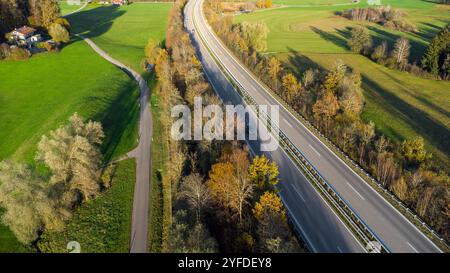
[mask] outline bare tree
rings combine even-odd
[[[74,197],[80,193],[82,199],[89,199],[99,193],[101,181],[100,177],[101,173],[101,154],[97,145],[101,144],[104,134],[100,123],[90,121],[86,123],[75,113],[69,120],[68,124],[61,127],[54,131],[50,132],[49,136],[44,135],[38,145],[37,160],[46,164],[51,171],[51,183],[56,184],[61,183],[67,190],[73,192]]]
[[[208,188],[204,185],[202,177],[198,174],[192,174],[184,179],[182,186],[181,197],[187,200],[190,206],[194,209],[196,213],[197,220],[199,223],[203,208],[210,202],[211,198]]]
[[[404,70],[407,64],[408,64],[408,60],[410,52],[410,43],[408,39],[403,37],[400,37],[396,42],[394,47],[393,56],[395,59],[396,64],[398,65],[399,69]]]

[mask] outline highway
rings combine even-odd
[[[238,81],[259,105],[280,105],[280,117],[279,126],[284,133],[314,166],[317,170],[334,188],[338,192],[384,244],[390,252],[403,253],[420,253],[441,252],[439,248],[420,231],[336,155],[273,97],[267,89],[256,80],[256,76],[243,67],[233,54],[226,48],[208,25],[202,9],[203,0],[190,0],[185,9],[187,29],[192,32],[191,37],[198,50],[198,54],[206,75],[216,91],[225,103],[234,104],[242,104],[242,100],[223,74],[218,65],[207,48],[214,54],[218,62],[232,73],[233,77]],[[280,165],[280,176],[282,180],[280,194],[289,211],[295,225],[312,251],[317,252],[364,252],[364,247],[357,240],[336,214],[326,203],[285,152],[280,148],[268,155]]]

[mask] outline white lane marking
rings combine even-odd
[[[356,194],[357,192],[357,194],[362,200],[366,200],[365,199],[351,184],[347,182],[347,184]]]
[[[342,225],[354,239],[358,244],[361,248],[362,251],[367,252],[366,248],[361,243],[355,236],[354,234],[332,208],[328,202],[322,197],[318,190],[311,185],[312,188],[317,195],[321,198],[325,205],[329,208],[331,212],[335,214],[336,218],[340,221]],[[307,234],[303,229],[303,228],[298,221],[297,217],[293,217],[294,222],[296,223],[301,232],[305,237],[308,244],[312,249],[312,251],[316,253],[318,252],[314,245],[312,244],[310,239]],[[284,153],[287,158],[291,161],[293,165],[304,178],[307,179],[299,167],[287,153],[284,149],[280,150]],[[280,195],[287,209],[292,216],[293,214],[291,209],[286,201],[284,196]],[[207,49],[208,45],[200,33],[196,36],[200,37],[202,45]],[[209,81],[212,82],[208,73],[205,73]],[[250,150],[255,156],[256,154],[250,145]],[[195,21],[195,14],[193,14],[193,21]],[[198,27],[194,22],[194,27],[198,29]],[[202,64],[203,69],[206,71],[204,64]],[[291,116],[295,118],[292,113],[288,112]],[[213,61],[217,66],[217,62]],[[208,28],[211,29],[211,28],[208,24]],[[222,60],[219,62],[223,64]],[[212,57],[211,53],[208,54]],[[304,126],[301,122],[300,125]]]
[[[288,122],[284,117],[283,120],[289,127],[293,128],[293,126],[289,123],[291,122]]]
[[[313,147],[311,146],[313,145],[308,144],[311,149],[319,156],[321,156],[321,154]]]
[[[408,242],[406,243],[417,253],[419,253],[419,251],[413,246]]]
[[[343,253],[343,252],[339,246],[337,246],[337,249],[339,253]]]
[[[295,185],[292,185],[292,187],[293,187],[295,192],[299,195],[302,200],[302,201],[306,203],[305,199],[301,193],[300,192]]]

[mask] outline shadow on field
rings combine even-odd
[[[316,69],[322,72],[327,70],[326,69],[306,56],[297,51],[290,47],[287,47],[289,54],[288,53],[288,58],[287,60],[283,62],[283,66],[287,67],[294,72],[295,75],[299,78],[301,78],[303,72],[307,70],[308,69]]]
[[[91,118],[102,123],[106,137],[103,142],[102,149],[105,162],[109,162],[115,156],[128,152],[128,150],[124,151],[118,151],[117,149],[123,137],[128,137],[124,134],[128,133],[133,134],[134,127],[127,131],[129,127],[134,125],[139,114],[138,92],[132,92],[138,88],[132,80],[130,80],[119,85],[113,86],[115,83],[111,83],[111,89],[118,89],[117,95],[109,97],[101,97],[91,96],[86,98],[84,102],[86,104],[94,104],[99,103],[103,105],[108,105],[106,109],[103,109]],[[130,142],[134,142],[136,139],[130,139]]]
[[[342,37],[339,36],[322,30],[315,27],[310,27],[312,31],[321,36],[321,38],[325,40],[333,43],[338,46],[343,48],[348,49],[347,42],[347,40]]]
[[[70,21],[73,33],[82,34],[89,38],[94,38],[100,36],[108,31],[111,27],[115,19],[123,15],[124,15],[125,11],[119,10],[118,6],[112,5],[102,6],[95,8],[81,11],[68,17],[69,22]]]
[[[418,24],[420,24],[419,31],[415,33],[413,33],[413,35],[425,41],[430,41],[435,37],[438,32],[442,30],[442,28],[433,24],[426,22],[422,22]]]
[[[385,40],[388,44],[391,51],[394,48],[395,42],[403,36],[394,34],[376,27],[368,26],[369,30],[377,35],[372,36],[373,41],[375,46],[379,45]],[[409,61],[412,63],[418,63],[426,49],[427,45],[426,41],[421,42],[414,40],[409,39],[411,47],[410,52],[410,56]]]
[[[385,111],[389,112],[407,124],[411,125],[415,129],[417,133],[425,137],[439,149],[448,155],[450,152],[449,145],[450,135],[450,131],[442,124],[426,113],[412,105],[399,98],[387,90],[386,90],[377,83],[366,76],[362,74],[363,84],[363,88],[368,92],[375,92],[372,96],[378,100],[378,104],[383,106]]]

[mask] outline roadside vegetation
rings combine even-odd
[[[447,68],[445,61],[448,51],[446,24],[449,20],[447,6],[439,6],[423,1],[409,1],[399,4],[399,8],[409,8],[400,15],[393,9],[382,10],[383,16],[376,10],[359,9],[344,13],[352,19],[361,18],[357,22],[337,16],[344,11],[345,7],[309,7],[304,9],[286,8],[243,15],[234,18],[232,13],[227,16],[220,16],[222,7],[213,0],[206,3],[205,12],[211,26],[236,55],[277,95],[296,112],[311,122],[348,155],[424,219],[448,240],[449,160],[448,156],[449,118],[444,110],[449,103],[446,92],[450,87],[450,83],[446,79]],[[407,24],[410,12],[414,14],[413,23],[418,25],[419,31]],[[377,23],[362,23],[369,15]],[[373,62],[370,58],[378,61],[382,59],[387,68]],[[398,1],[384,1],[394,6]],[[387,15],[383,13],[394,12],[397,16]],[[433,64],[434,70],[429,67],[429,63]],[[435,16],[428,16],[433,11]]]
[[[158,105],[161,109],[160,119],[168,149],[168,158],[161,174],[163,199],[162,238],[161,252],[292,252],[299,251],[300,248],[288,224],[285,210],[280,199],[273,189],[278,180],[278,166],[264,157],[251,158],[244,143],[223,141],[175,141],[168,137],[173,120],[170,116],[171,105],[183,103],[193,109],[194,99],[201,97],[205,104],[221,105],[220,101],[206,81],[188,34],[184,31],[182,11],[186,1],[177,1],[170,13],[165,46],[150,41],[146,49],[147,63],[156,65],[155,69],[158,80]]]

